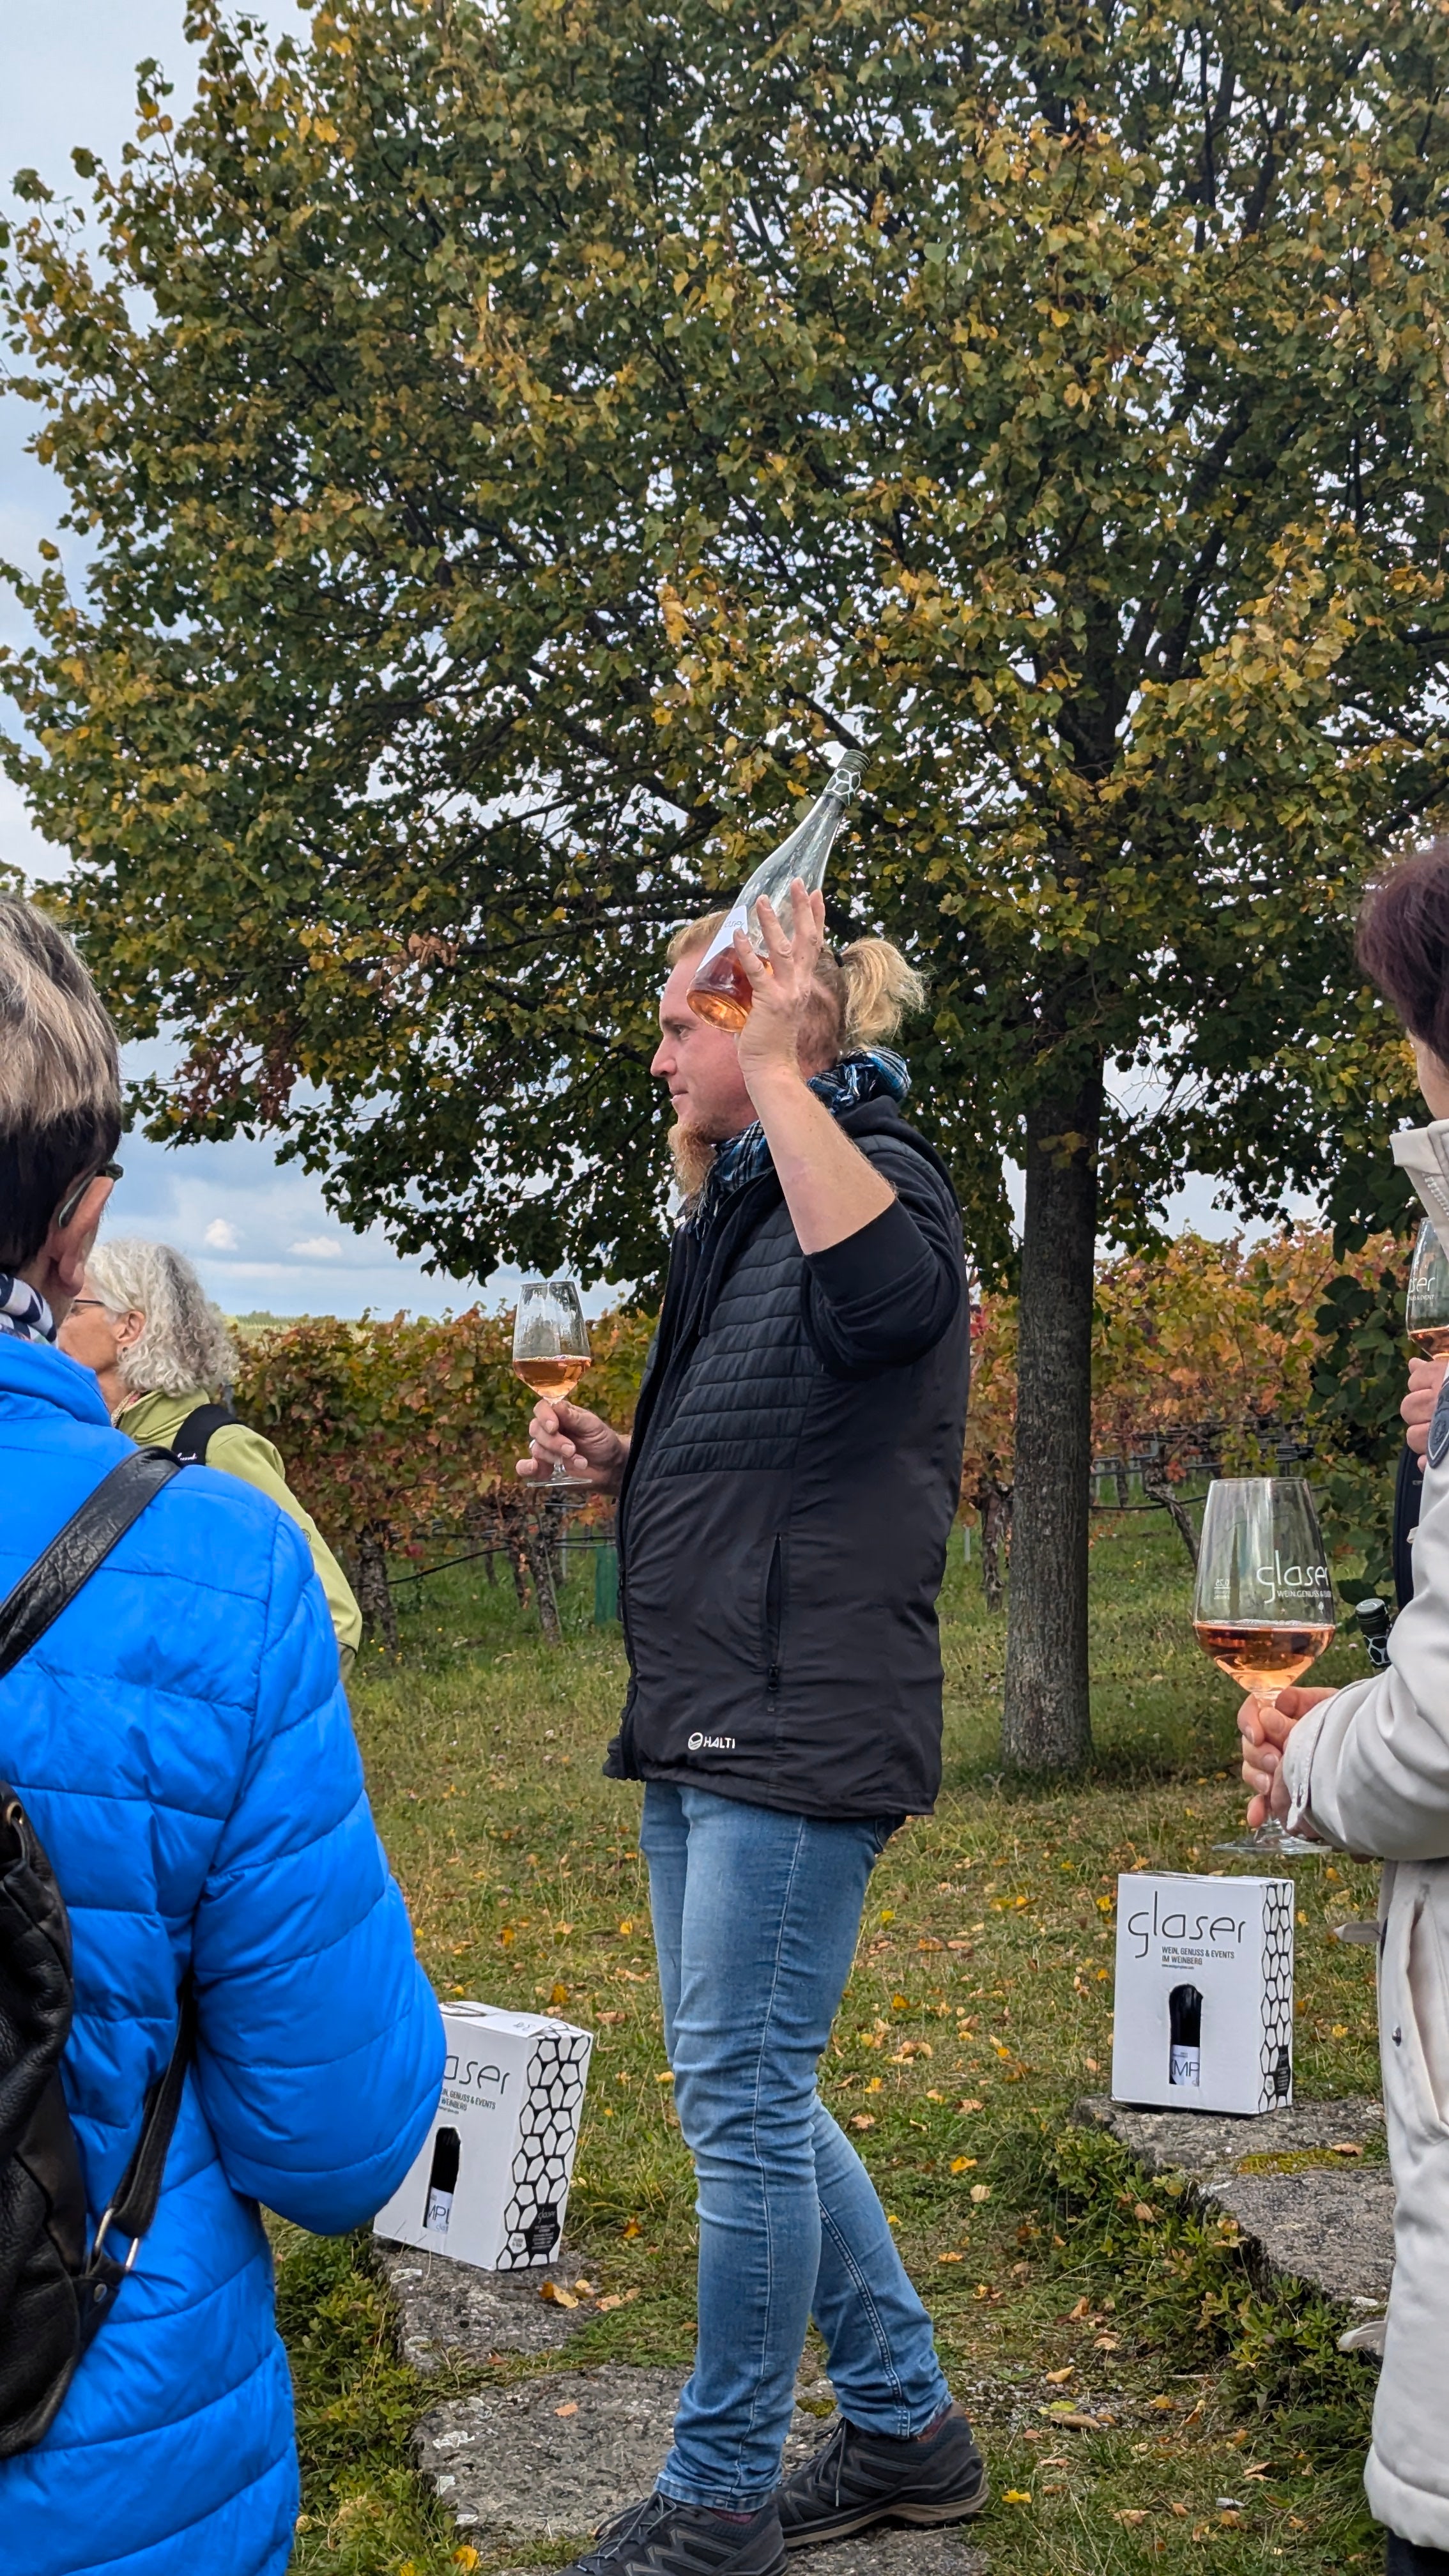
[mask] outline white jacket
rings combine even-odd
[[[1345,1850],[1384,1858],[1379,1923],[1379,2022],[1387,2137],[1396,2192],[1395,2271],[1365,2485],[1372,2511],[1391,2531],[1420,2546],[1449,2551],[1449,2444],[1445,2438],[1445,2379],[1449,2369],[1449,1385],[1447,1380],[1431,1429],[1422,1511],[1414,1547],[1415,1596],[1393,1626],[1390,1669],[1344,1689],[1309,1713],[1292,1731],[1284,1756],[1293,1816]]]

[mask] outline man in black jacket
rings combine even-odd
[[[944,1166],[898,1113],[906,1067],[870,1040],[893,1033],[912,972],[883,941],[861,942],[837,961],[823,949],[823,903],[795,883],[793,941],[761,904],[769,964],[737,940],[754,1005],[738,1039],[692,1014],[687,985],[713,923],[683,934],[661,1002],[662,1042],[654,1061],[677,1112],[676,1158],[692,1188],[630,1440],[578,1406],[539,1404],[523,1473],[548,1473],[557,1456],[619,1499],[621,1606],[632,1680],[609,1771],[646,1782],[642,1827],[676,2106],[698,2172],[700,2239],[697,2355],[656,2493],[617,2519],[579,2565],[590,2576],[779,2576],[785,2552],[891,2521],[959,2523],[986,2501],[984,2468],[863,2165],[818,2098],[815,2072],[850,1970],[872,1861],[906,1814],[930,1811],[940,1781],[941,1675],[935,1608],[958,1491],[968,1373],[969,1315],[958,1210]],[[841,2418],[815,2458],[778,2485],[798,2363],[811,2311],[824,2334]]]

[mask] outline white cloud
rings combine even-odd
[[[305,1259],[320,1259],[335,1260],[341,1257],[342,1246],[337,1242],[321,1236],[312,1236],[293,1242],[289,1248],[292,1254]]]
[[[237,1228],[228,1220],[218,1217],[205,1226],[202,1241],[211,1249],[221,1252],[235,1251],[239,1246],[241,1238]]]

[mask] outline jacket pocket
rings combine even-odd
[[[1384,2062],[1386,2108],[1392,2124],[1395,2109],[1409,2130],[1421,2136],[1441,2136],[1449,2122],[1449,1987],[1433,1886],[1415,1875],[1406,1887],[1407,1871],[1401,1866],[1384,1942],[1381,2002],[1381,2052]]]
[[[773,1541],[766,1561],[762,1605],[762,1634],[766,1689],[772,1699],[781,1687],[783,1663],[786,1597],[786,1566],[784,1541],[778,1534]]]

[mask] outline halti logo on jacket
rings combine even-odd
[[[735,1739],[730,1736],[693,1732],[688,1739],[687,1749],[693,1752],[704,1749],[717,1750],[735,1750]]]

